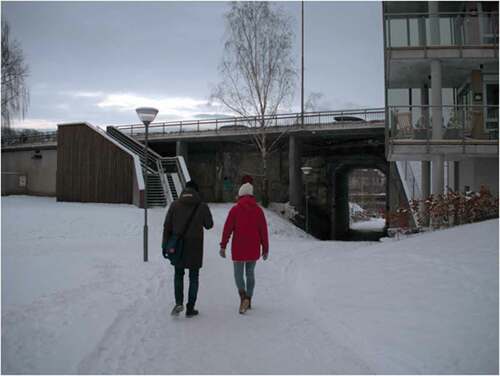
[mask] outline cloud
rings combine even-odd
[[[77,92],[79,91],[75,92],[64,92],[61,94],[69,95],[78,98],[99,98],[104,96],[105,94],[102,92],[83,91]]]
[[[156,107],[159,111],[158,119],[186,119],[199,118],[199,114],[212,115],[217,113],[216,109],[217,105],[206,100],[188,97],[171,97],[157,98],[141,96],[127,93],[106,94],[96,105],[102,109],[109,109],[121,112],[132,112],[138,107],[145,106]],[[219,113],[223,116],[228,114],[223,112]]]
[[[55,130],[57,127],[58,121],[46,119],[30,118],[26,118],[21,120],[14,120],[11,124],[11,128],[22,128],[42,130]]]
[[[53,107],[58,110],[64,111],[63,117],[74,118],[83,116],[82,119],[96,123],[120,123],[138,120],[135,114],[135,108],[144,106],[157,108],[159,112],[155,121],[159,122],[163,121],[184,120],[205,119],[231,116],[235,116],[228,111],[218,102],[200,98],[176,96],[146,96],[128,92],[77,91],[60,91],[59,93],[69,100],[69,104],[62,102]]]

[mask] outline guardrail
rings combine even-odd
[[[5,146],[10,146],[15,145],[44,143],[53,142],[57,142],[57,130],[52,132],[48,132],[29,135],[23,134],[18,135],[14,136],[2,137],[1,142],[2,147]]]
[[[280,114],[264,116],[265,127],[284,127],[322,125],[330,125],[350,123],[375,123],[379,124],[385,120],[385,108],[367,108],[365,109],[354,109],[331,111],[305,112],[302,119],[301,113]],[[173,121],[152,123],[149,127],[150,133],[163,135],[190,132],[196,132],[213,131],[218,132],[233,131],[231,132],[254,130],[259,128],[261,118],[254,116],[249,117],[229,117],[213,119]],[[57,142],[57,131],[25,136],[18,135],[11,137],[2,137],[1,146],[11,146],[23,144]],[[144,124],[139,124],[111,126],[130,136],[137,136],[145,133]]]
[[[385,13],[384,18],[386,33],[385,48],[420,47],[439,47],[450,46],[461,47],[484,46],[498,46],[499,31],[498,27],[499,23],[498,12],[440,12],[433,14],[426,12],[404,13]],[[439,41],[431,40],[429,23],[432,17],[437,17],[439,26]]]
[[[321,125],[350,122],[363,122],[368,123],[375,122],[379,123],[384,121],[385,117],[385,108],[371,108],[369,109],[360,109],[333,111],[309,112],[305,112],[302,119],[301,113],[267,115],[263,117],[254,116],[246,117],[231,117],[203,120],[174,121],[150,123],[148,133],[156,135],[164,135],[176,133],[213,131],[217,132],[232,131],[246,131],[260,129],[263,121],[265,127],[285,127],[298,126]],[[125,133],[134,136],[140,135],[145,133],[145,129],[143,124],[133,124],[131,125],[119,125],[114,127]]]
[[[388,106],[388,122],[386,122],[386,140],[404,139],[423,140],[429,141],[433,139],[433,118],[440,115],[442,119],[441,139],[466,141],[468,139],[481,137],[498,140],[498,126],[499,106],[475,105],[445,105],[441,106],[419,105],[413,106]]]

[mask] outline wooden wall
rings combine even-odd
[[[134,164],[132,156],[116,145],[87,124],[66,124],[58,126],[58,144],[56,193],[58,201],[87,202],[114,203],[133,203]]]

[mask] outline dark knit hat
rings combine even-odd
[[[194,181],[192,180],[186,183],[186,188],[190,188],[196,191],[197,192],[199,192],[199,188],[197,183]]]
[[[244,175],[242,178],[241,184],[243,184],[248,183],[253,184],[253,180],[252,176],[248,175]]]

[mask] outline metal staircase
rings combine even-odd
[[[143,144],[112,126],[108,126],[106,130],[108,135],[139,157],[145,182],[147,179],[148,203],[148,207],[157,206],[165,206],[178,198],[186,183],[190,178],[185,162],[182,156],[172,157],[162,157],[150,148],[148,150],[148,159],[146,162]]]
[[[161,180],[159,174],[148,174],[148,185],[147,183],[148,191],[148,207],[157,206],[166,206],[167,201],[165,197]]]

